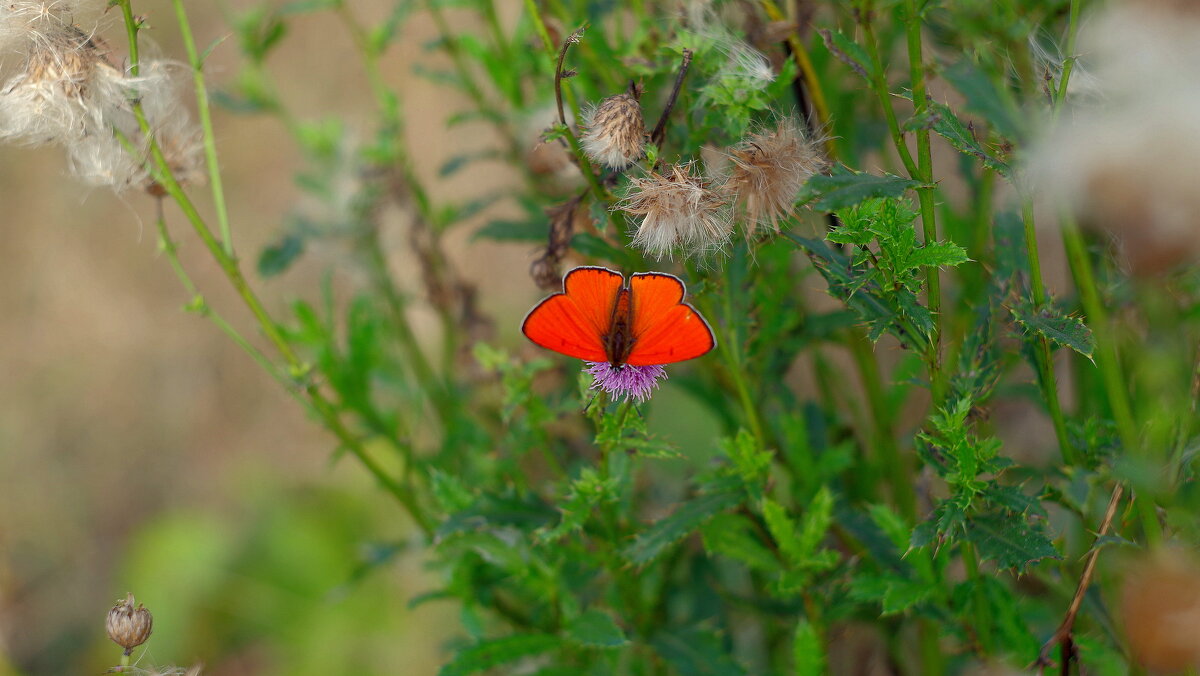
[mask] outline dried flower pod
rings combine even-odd
[[[783,118],[774,130],[753,134],[731,150],[732,169],[724,189],[733,196],[744,211],[749,224],[758,227],[769,227],[778,230],[780,221],[792,213],[796,197],[804,183],[813,175],[823,170],[827,162],[815,143],[804,135],[796,121],[790,118]]]
[[[132,593],[128,593],[126,598],[120,601],[109,611],[106,622],[107,634],[112,641],[124,648],[125,655],[131,654],[134,648],[144,643],[151,636],[153,620],[151,613],[141,604],[134,606],[135,599]]]
[[[643,156],[645,143],[645,128],[640,105],[635,91],[606,98],[587,116],[586,129],[581,139],[582,147],[589,160],[614,170],[623,170]]]
[[[1200,667],[1200,565],[1192,558],[1178,551],[1168,550],[1159,552],[1132,567],[1126,574],[1122,592],[1122,620],[1133,656],[1140,665],[1155,672],[1172,673]]]
[[[721,248],[729,238],[732,226],[725,201],[708,186],[708,182],[691,174],[691,165],[672,165],[665,175],[651,172],[648,177],[631,179],[632,190],[620,204],[620,208],[631,215],[643,217],[633,238],[633,244],[659,259],[668,255],[676,248],[682,248],[687,255],[703,254]]]

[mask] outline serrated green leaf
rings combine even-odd
[[[1022,574],[1030,565],[1045,559],[1057,559],[1061,557],[1042,527],[1029,522],[1023,517],[1009,513],[991,513],[972,516],[966,519],[964,525],[967,538],[976,545],[982,559],[995,561],[999,568],[1012,568]]]
[[[969,59],[964,57],[942,71],[942,76],[954,86],[966,99],[966,109],[981,116],[1002,136],[1015,141],[1023,139],[1024,122],[1010,100],[1006,99],[994,82]]]
[[[569,623],[566,628],[566,635],[567,639],[577,644],[590,647],[611,648],[619,647],[628,643],[626,635],[609,613],[597,609],[590,609]]]
[[[833,211],[854,205],[871,198],[890,197],[894,198],[903,195],[906,190],[920,186],[920,182],[888,174],[880,176],[866,173],[855,173],[849,170],[837,171],[831,175],[815,175],[806,182],[797,199],[800,203],[809,204],[816,209],[826,211]]]
[[[949,242],[933,242],[912,250],[907,261],[910,265],[934,267],[957,266],[970,260],[965,250],[956,244]]]
[[[1010,176],[1012,172],[1011,167],[1004,161],[985,150],[976,139],[973,131],[947,106],[930,99],[923,114],[915,115],[903,125],[905,130],[930,129],[947,140],[955,149],[979,159],[987,166],[1004,176]],[[911,94],[904,97],[911,99]]]
[[[705,548],[709,553],[727,556],[742,563],[751,569],[769,572],[778,570],[780,563],[778,559],[757,537],[754,525],[745,516],[735,513],[720,513],[701,528]]]
[[[1038,312],[1027,306],[1010,309],[1016,321],[1027,331],[1042,336],[1059,345],[1065,346],[1092,360],[1095,346],[1093,334],[1088,326],[1078,317],[1063,314],[1057,310],[1046,308]]]
[[[810,502],[805,512],[799,537],[799,544],[810,557],[816,552],[832,522],[833,496],[827,486],[822,486]]]
[[[661,520],[637,536],[634,542],[623,550],[623,555],[633,564],[642,565],[655,559],[667,548],[693,532],[718,513],[739,503],[743,495],[740,490],[723,490],[702,495],[685,502],[669,516]]]
[[[482,641],[457,653],[454,658],[439,671],[439,676],[466,676],[527,657],[543,654],[562,646],[562,640],[556,636],[543,634],[523,634]]]
[[[879,527],[897,549],[902,552],[908,548],[912,534],[912,530],[904,520],[889,507],[881,504],[873,504],[867,508],[872,521]]]
[[[768,530],[787,560],[793,565],[798,565],[809,555],[800,544],[797,527],[786,511],[783,506],[769,497],[763,497],[761,511]]]
[[[798,623],[793,640],[793,673],[797,676],[821,676],[826,673],[827,665],[824,648],[821,639],[812,623],[805,619],[801,619]]]
[[[729,439],[723,439],[720,443],[723,450],[730,459],[741,478],[748,484],[754,484],[764,479],[773,458],[773,454],[766,450],[760,448],[754,436],[744,429],[740,429],[736,437]]]

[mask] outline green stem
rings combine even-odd
[[[935,217],[933,170],[930,136],[930,130],[924,125],[915,131],[917,146],[917,173],[911,177],[923,183],[917,189],[925,244],[929,245],[937,240],[937,229]],[[918,13],[916,0],[905,0],[905,18],[908,52],[913,95],[914,113],[917,118],[923,118],[927,113],[928,107],[922,51],[921,18]],[[941,366],[941,340],[945,319],[941,312],[941,295],[940,274],[938,266],[928,266],[926,270],[927,276],[927,303],[935,321],[932,339],[932,354],[928,364],[934,403],[939,403],[944,396],[945,384]]]
[[[554,58],[558,57],[561,46],[554,43],[547,29],[536,4],[535,0],[525,0],[525,7],[535,26],[535,30],[548,54]],[[566,98],[572,110],[574,121],[578,124],[580,113],[579,105],[572,89],[568,87],[562,87],[561,92]]]
[[[723,294],[725,335],[718,347],[725,361],[729,375],[732,380],[747,423],[761,450],[767,447],[756,405],[745,376],[745,370],[741,362],[741,343],[738,337],[732,306],[732,292],[727,287]],[[724,283],[729,284],[728,275]]]
[[[177,246],[167,230],[165,218],[161,213],[161,202],[160,212],[156,220],[159,236],[159,249],[166,257],[174,272],[191,299],[187,309],[207,318],[232,340],[270,375],[283,386],[285,390],[312,413],[316,413],[310,404],[295,388],[296,381],[281,373],[274,363],[260,350],[254,346],[221,315],[209,306],[179,259]]]
[[[898,154],[907,172],[913,177],[919,175],[919,169],[908,148],[898,122],[891,100],[891,95],[885,78],[886,74],[878,48],[878,43],[870,16],[870,11],[862,12],[861,26],[864,32],[864,40],[868,54],[871,60],[871,74],[868,80],[872,90],[880,102],[887,126]]]
[[[1048,339],[1044,336],[1039,336],[1036,342],[1035,360],[1043,393],[1055,432],[1062,460],[1068,464],[1077,464],[1082,460],[1070,442],[1058,392],[1057,382],[1051,347]],[[1041,311],[1047,304],[1048,300],[1044,285],[1040,262],[1040,256],[1035,227],[1032,198],[1023,199],[1022,212],[1025,241],[1030,262],[1031,293],[1035,311]]]
[[[909,522],[916,522],[917,502],[913,487],[911,471],[905,459],[900,453],[893,432],[893,418],[883,389],[882,380],[872,347],[868,339],[858,330],[848,333],[851,352],[858,369],[871,411],[871,422],[874,428],[873,435],[879,463],[892,487],[893,499],[903,517]]]
[[[279,327],[270,316],[241,273],[237,259],[227,253],[214,236],[191,200],[176,180],[139,102],[134,102],[133,111],[143,135],[148,143],[152,161],[150,165],[153,177],[177,204],[244,303],[255,317],[264,332],[287,363],[293,377],[304,378],[311,368],[299,359]],[[336,408],[313,383],[301,385],[323,423],[378,481],[387,490],[403,505],[426,536],[433,533],[433,524],[425,514],[412,491],[399,483],[368,455],[362,442],[345,427]],[[130,47],[131,73],[138,73],[138,62],[133,58],[136,54],[137,28],[129,0],[117,0],[125,20],[128,34],[132,41]]]
[[[440,419],[444,424],[450,422],[451,416],[449,410],[450,402],[444,384],[431,367],[407,319],[404,300],[398,292],[377,239],[377,234],[373,234],[367,246],[370,268],[377,290],[384,298],[392,319],[401,347],[405,352],[414,375],[421,388],[431,400]]]
[[[182,38],[192,69],[199,120],[202,128],[208,176],[221,239],[227,254],[232,256],[234,251],[232,238],[211,116],[209,99],[203,71],[203,62],[197,50],[186,12],[182,0],[173,0],[175,10]],[[131,51],[131,59],[136,63],[136,58]]]
[[[1125,452],[1135,456],[1142,450],[1115,338],[1096,284],[1092,267],[1081,232],[1072,218],[1064,218],[1062,226],[1063,238],[1067,255],[1084,310],[1096,341],[1096,361]],[[1162,529],[1149,496],[1138,494],[1134,502],[1150,545],[1156,545],[1162,541]]]
[[[1065,59],[1058,89],[1054,94],[1054,115],[1056,119],[1062,103],[1067,93],[1068,85],[1076,59],[1075,52],[1081,6],[1080,0],[1071,0],[1070,9]]]
[[[961,556],[968,579],[974,583],[974,596],[972,607],[974,618],[974,627],[981,645],[981,654],[988,654],[991,649],[993,631],[986,590],[983,586],[984,580],[979,571],[978,556],[973,543],[964,539],[960,542],[961,548]]]

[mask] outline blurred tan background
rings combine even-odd
[[[103,617],[116,599],[131,590],[156,614],[150,657],[158,664],[208,662],[207,674],[279,673],[286,664],[295,673],[434,673],[457,611],[444,601],[407,609],[408,598],[433,588],[437,576],[422,570],[419,557],[409,552],[362,583],[341,588],[361,558],[358,541],[405,539],[408,525],[353,462],[330,464],[332,440],[255,364],[209,322],[181,310],[188,298],[157,249],[151,198],[88,188],[68,176],[60,149],[0,147],[0,205],[3,215],[0,282],[0,674],[97,673],[116,663],[119,649],[103,639]],[[339,630],[359,639],[354,646],[326,646],[329,653],[359,655],[361,669],[286,654],[254,637],[197,636],[208,629],[186,624],[185,612],[218,618],[280,603],[271,593],[247,600],[245,580],[229,582],[256,559],[263,533],[309,526],[271,515],[279,503],[341,506],[351,524],[361,518],[359,533],[318,533],[330,558],[310,586],[331,616],[363,602],[365,629]],[[261,248],[278,234],[280,218],[299,198],[291,179],[300,157],[275,120],[215,110],[215,122],[238,251],[252,280],[281,316],[288,298],[315,297],[320,272],[337,253],[313,251],[282,277],[262,281],[252,266]],[[466,168],[449,183],[436,177],[445,158],[492,142],[485,126],[469,124],[447,133],[442,120],[467,103],[455,92],[411,75],[413,63],[444,68],[444,55],[422,47],[436,33],[428,16],[416,11],[386,61],[387,77],[404,98],[413,157],[436,199],[460,201],[504,185],[510,178],[485,161]],[[283,97],[300,118],[338,116],[365,135],[370,106],[367,88],[346,36],[319,14],[291,19],[289,35],[267,62]],[[456,237],[455,256],[468,277],[483,280],[481,305],[495,316],[519,316],[538,294],[524,273],[531,257],[525,247],[467,243],[465,231]],[[168,206],[168,218],[183,245],[181,256],[209,300],[248,334],[259,338],[220,276]],[[170,58],[184,59],[169,1],[138,0],[136,9],[152,27],[145,34]],[[229,34],[227,16],[257,3],[189,2],[199,45]],[[236,73],[237,45],[230,39],[216,48],[209,61],[210,84],[217,89]],[[391,3],[385,0],[350,0],[362,21],[380,20]],[[114,10],[104,31],[117,53],[125,52]],[[499,341],[515,344],[516,327],[500,323]],[[392,267],[403,280],[408,266],[398,250]],[[282,566],[306,567],[304,548]],[[506,26],[515,22],[516,3],[507,3]]]

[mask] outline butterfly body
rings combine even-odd
[[[606,362],[614,367],[660,365],[687,360],[703,355],[715,347],[715,339],[706,321],[689,305],[682,302],[686,291],[683,282],[672,275],[654,272],[632,274],[627,283],[620,273],[601,267],[579,267],[564,275],[563,292],[550,295],[530,311],[522,325],[522,332],[539,346],[591,362]]]

